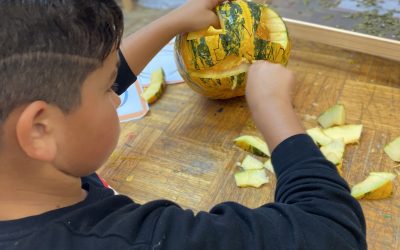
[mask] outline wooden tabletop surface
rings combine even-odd
[[[243,134],[260,135],[255,126],[243,97],[224,101],[209,100],[192,91],[186,84],[168,86],[162,98],[152,106],[149,114],[141,120],[122,124],[122,130],[118,146],[108,161],[98,172],[119,192],[129,196],[138,203],[143,203],[157,199],[168,199],[195,211],[206,210],[223,201],[236,201],[253,208],[273,201],[276,181],[274,176],[269,173],[271,182],[258,189],[236,187],[233,175],[237,170],[235,163],[242,160],[247,154],[233,145],[233,139]],[[317,126],[315,117],[332,105],[339,103],[346,105],[347,123],[364,124],[364,129],[360,144],[347,146],[343,168],[345,178],[350,185],[360,182],[372,171],[380,171],[397,172],[396,164],[383,153],[383,146],[400,135],[400,63],[358,53],[294,39],[292,53],[288,68],[294,71],[298,81],[294,99],[295,108],[305,127],[309,128]],[[400,199],[399,186],[397,177],[392,198],[379,201],[361,201],[367,222],[369,250],[400,249]],[[126,36],[166,12],[135,7],[133,11],[126,14]]]

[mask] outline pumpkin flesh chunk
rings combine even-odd
[[[165,84],[165,79],[164,72],[162,68],[159,68],[151,73],[151,78],[149,87],[147,87],[144,91],[141,96],[150,104],[154,103],[154,102],[160,98],[164,90]]]
[[[264,184],[268,183],[269,179],[266,175],[265,170],[261,169],[262,170],[249,170],[241,172],[236,173],[234,176],[236,184],[239,187],[253,187],[258,188]]]
[[[335,165],[337,165],[341,163],[342,162],[345,148],[345,144],[343,138],[341,138],[333,141],[325,146],[322,146],[320,149],[322,153],[326,158],[328,160],[334,164]]]
[[[328,128],[336,125],[340,126],[345,124],[345,109],[343,105],[334,105],[334,106],[330,108],[326,111],[320,116],[319,115],[318,121],[323,128]]]
[[[318,127],[314,127],[316,128],[309,129],[306,131],[307,133],[314,141],[316,143],[319,145],[324,146],[329,144],[334,140],[322,132],[322,129]]]
[[[241,165],[241,167],[245,170],[250,170],[263,169],[264,167],[263,163],[261,162],[257,159],[249,155],[247,155],[243,161]]]
[[[342,126],[339,126],[333,127],[323,130],[324,134],[334,139],[344,138],[344,143],[347,144],[358,143],[360,139],[362,133],[363,127],[363,125],[346,125]]]
[[[272,162],[271,158],[270,160],[269,158],[264,164],[264,166],[266,169],[272,173],[275,173],[274,168]]]
[[[400,162],[400,137],[399,137],[387,145],[385,146],[384,150],[387,155],[394,161],[396,162]]]

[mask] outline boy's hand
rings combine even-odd
[[[137,75],[139,75],[143,69],[162,47],[178,34],[201,30],[212,25],[216,28],[220,26],[218,17],[214,11],[215,7],[225,0],[190,0],[180,7],[172,11],[131,35],[122,42],[121,49],[126,60],[132,71]]]
[[[264,105],[266,101],[271,102],[278,102],[290,105],[293,88],[295,83],[295,79],[293,73],[281,65],[270,63],[266,61],[257,61],[250,66],[248,73],[248,77],[246,91],[246,95],[249,106],[255,108],[260,105]]]
[[[304,133],[304,130],[296,115],[292,106],[291,99],[293,89],[295,82],[293,73],[282,66],[278,64],[274,64],[260,60],[249,67],[246,91],[246,98],[254,120],[258,129],[259,129],[266,141],[271,151],[284,140],[294,135]]]
[[[227,0],[188,0],[186,3],[176,10],[176,14],[178,12],[182,21],[182,32],[186,33],[187,32],[197,31],[210,26],[214,26],[216,28],[220,28],[220,23],[218,17],[215,12],[215,7]]]

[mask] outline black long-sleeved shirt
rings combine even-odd
[[[366,249],[365,221],[359,203],[351,197],[348,186],[338,174],[335,167],[325,159],[310,137],[306,135],[296,135],[282,142],[272,153],[272,160],[277,176],[277,184],[274,202],[255,209],[251,209],[236,203],[228,202],[217,205],[208,212],[201,212],[195,215],[191,210],[184,210],[170,201],[160,200],[141,205],[134,203],[130,198],[120,195],[114,195],[112,190],[87,182],[82,186],[89,193],[85,200],[75,205],[48,212],[44,214],[13,221],[0,221],[0,249],[108,249],[134,249],[138,250],[183,249],[188,250],[221,249],[225,250],[246,249],[315,249],[319,250],[328,249],[340,250],[351,249]],[[133,75],[130,71],[122,70],[131,73],[126,79],[132,79]],[[122,61],[122,65],[128,66]]]

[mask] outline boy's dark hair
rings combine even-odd
[[[121,10],[114,0],[0,0],[0,125],[14,109],[20,106],[37,100],[41,100],[58,106],[65,112],[69,112],[80,103],[82,83],[90,73],[102,65],[103,60],[115,49],[119,47],[123,31],[123,18]]]

